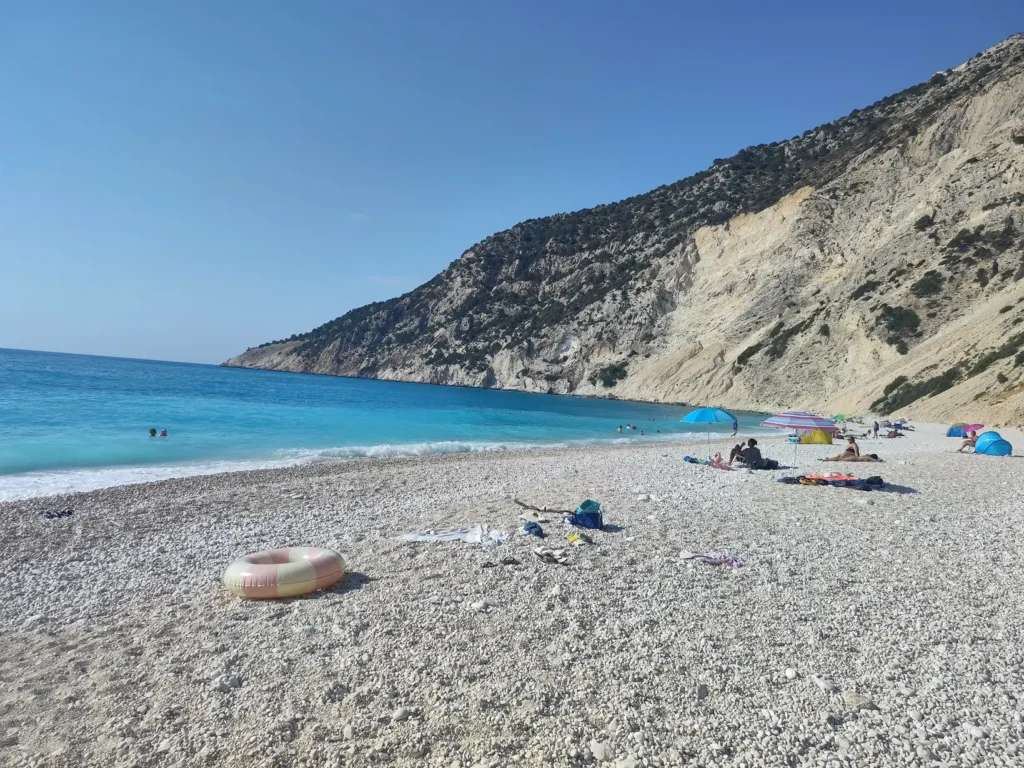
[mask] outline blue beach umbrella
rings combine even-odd
[[[710,450],[710,425],[717,423],[727,423],[731,424],[737,420],[733,415],[721,409],[709,407],[693,410],[679,421],[686,423],[699,424],[707,424],[708,448],[708,458],[711,459]]]

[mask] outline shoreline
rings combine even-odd
[[[478,443],[456,440],[425,444],[421,443],[348,446],[325,449],[304,449],[313,456],[281,458],[267,457],[235,460],[223,459],[178,464],[112,465],[93,467],[77,467],[14,473],[0,476],[0,504],[33,498],[74,495],[108,488],[164,482],[168,480],[248,472],[288,469],[310,465],[329,464],[337,462],[416,458],[428,459],[435,456],[461,455],[558,450],[588,450],[603,447],[690,444],[685,438],[688,433],[669,433],[639,437],[624,433],[617,437],[589,440],[584,439],[545,443],[506,444],[499,440]],[[26,492],[7,498],[2,486],[4,480],[19,480],[26,484],[37,478],[42,481],[76,475],[119,476],[129,478],[119,482],[100,481],[92,487],[72,488],[54,491]],[[748,432],[760,438],[769,439],[776,431]],[[730,443],[740,438],[713,438],[711,443]],[[353,455],[329,455],[351,451]],[[141,479],[131,479],[131,475],[139,475]],[[434,446],[423,451],[424,446]]]
[[[603,400],[650,405],[670,405],[689,408],[696,407],[684,402],[645,400],[629,398],[620,398],[612,394],[605,396],[595,394],[559,393],[549,391],[543,392],[521,389],[513,389],[502,387],[491,387],[468,384],[452,384],[404,379],[383,379],[378,377],[314,372],[310,371],[292,371],[255,366],[237,365],[230,365],[228,360],[215,365],[216,367],[276,373],[329,377],[345,379],[374,381],[444,387],[507,392],[517,392],[522,394],[580,398],[585,399]],[[757,413],[768,412],[743,408],[738,410]],[[714,406],[728,410],[727,406]]]
[[[1019,639],[1024,629],[1024,461],[952,454],[958,444],[934,426],[920,425],[907,439],[864,441],[862,449],[881,453],[884,464],[820,464],[840,446],[800,446],[795,470],[726,472],[681,461],[707,448],[701,441],[389,458],[192,477],[0,504],[5,543],[0,553],[9,598],[0,603],[0,764],[14,768],[72,768],[191,765],[274,768],[299,764],[332,766],[598,766],[817,765],[832,761],[879,766],[1013,762],[1024,743],[1024,674]],[[298,599],[257,601],[234,598],[220,583],[222,571],[241,554],[286,546],[328,546],[344,555],[348,573],[336,587]],[[521,535],[515,499],[566,510],[589,497],[602,502],[606,525],[589,546],[569,547],[558,516],[543,525],[547,540]],[[479,524],[514,534],[501,547],[404,542],[404,533]],[[890,488],[873,492],[779,484],[778,475],[828,470],[883,476]],[[679,558],[682,551],[730,553],[745,560],[741,568],[712,567]],[[568,549],[568,565],[543,564],[531,554],[537,545]],[[766,455],[791,464],[793,452],[782,436],[760,441]],[[58,503],[75,507],[73,517],[47,520],[40,514]]]

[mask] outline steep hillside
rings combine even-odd
[[[695,176],[615,204],[523,222],[472,247],[433,280],[403,296],[354,310],[312,331],[246,351],[225,365],[429,382],[770,409],[789,406],[825,411],[898,411],[923,418],[957,418],[1024,423],[1024,36],[1020,34],[933,79],[788,141],[749,148]]]

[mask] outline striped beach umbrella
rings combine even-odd
[[[788,411],[776,415],[762,422],[762,426],[783,429],[792,429],[798,432],[816,430],[828,431],[834,434],[840,432],[832,420],[809,413],[797,411]],[[796,463],[797,448],[799,444],[799,439],[794,445],[794,463]]]

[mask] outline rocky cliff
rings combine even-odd
[[[476,244],[429,282],[398,298],[358,308],[310,332],[248,350],[225,365],[389,379],[765,409],[797,407],[820,411],[903,413],[920,418],[980,420],[992,424],[1024,421],[1024,38],[1018,34],[949,72],[784,142],[747,148],[693,176],[619,203],[524,222]]]

